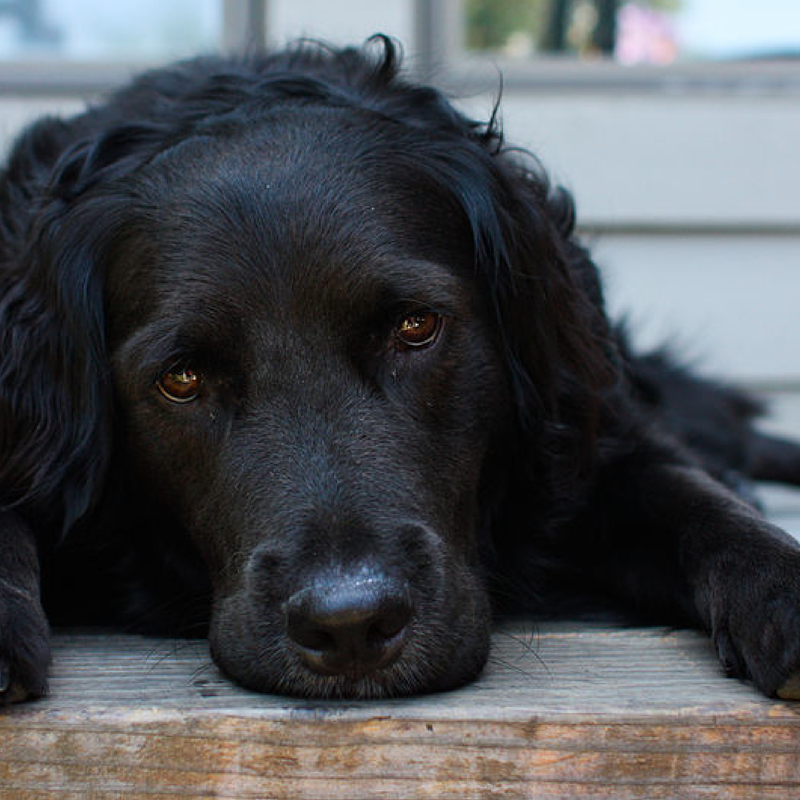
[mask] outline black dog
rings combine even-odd
[[[45,119],[21,135],[0,182],[0,689],[7,700],[45,693],[50,621],[126,622],[153,631],[196,634],[208,625],[213,657],[228,676],[253,689],[299,695],[378,697],[447,689],[475,678],[486,660],[493,611],[563,608],[569,596],[615,600],[664,622],[702,626],[712,633],[725,668],[769,694],[791,690],[800,665],[800,545],[761,518],[735,491],[753,477],[800,482],[800,448],[755,434],[749,424],[758,407],[736,392],[696,379],[659,355],[636,357],[606,319],[596,268],[574,236],[572,201],[520,155],[504,150],[497,125],[468,121],[434,90],[401,79],[393,45],[379,38],[378,53],[305,46],[272,57],[194,61],[146,75],[105,104],[69,120]]]

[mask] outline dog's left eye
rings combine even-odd
[[[157,387],[163,396],[172,402],[179,403],[186,403],[195,399],[198,395],[202,382],[201,375],[185,366],[178,366],[163,373],[157,382]]]
[[[442,317],[437,313],[430,311],[423,311],[410,314],[402,318],[396,327],[395,334],[398,341],[405,346],[412,348],[419,348],[431,345],[435,342],[441,330],[442,324]]]

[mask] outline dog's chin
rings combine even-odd
[[[267,674],[229,675],[244,688],[259,692],[306,699],[357,700],[369,700],[395,698],[452,690],[475,680],[482,670],[488,651],[484,648],[485,652],[472,659],[467,669],[462,668],[452,673],[441,671],[437,674],[429,674],[427,670],[409,663],[399,663],[390,668],[373,671],[362,675],[341,675],[331,676],[315,674],[301,664],[289,665],[281,675]]]
[[[490,643],[489,614],[482,614],[480,623],[470,614],[472,625],[434,626],[411,630],[403,653],[390,665],[374,669],[353,669],[341,674],[321,674],[308,667],[298,655],[278,625],[272,626],[262,620],[256,624],[224,604],[213,613],[209,639],[212,657],[223,673],[243,687],[256,692],[311,699],[386,699],[453,690],[473,681],[479,676],[488,659]]]

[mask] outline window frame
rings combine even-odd
[[[404,43],[413,57],[407,61],[414,76],[437,84],[455,93],[495,91],[501,84],[505,90],[553,93],[637,93],[673,95],[679,93],[737,93],[794,96],[800,94],[800,69],[797,60],[708,62],[684,63],[666,66],[635,65],[628,66],[600,60],[588,62],[575,59],[543,56],[524,61],[466,53],[461,46],[463,25],[462,0],[413,0],[413,42]],[[136,73],[156,64],[151,61],[63,61],[42,59],[26,61],[22,70],[19,61],[0,61],[0,96],[50,97],[94,95],[117,87]],[[268,0],[218,0],[222,5],[222,27],[218,48],[224,53],[241,52],[267,42]]]
[[[420,69],[434,76],[449,89],[461,92],[481,91],[500,84],[508,90],[562,93],[577,92],[672,94],[681,93],[730,93],[800,95],[800,62],[796,60],[761,60],[701,61],[664,65],[623,65],[607,60],[583,61],[572,57],[538,56],[521,60],[465,52],[463,48],[463,0],[414,0]]]

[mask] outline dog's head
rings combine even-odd
[[[18,364],[14,406],[30,432],[46,414],[50,441],[15,448],[27,479],[17,493],[24,503],[48,499],[51,517],[79,518],[101,497],[108,463],[121,464],[141,503],[139,518],[166,538],[186,537],[203,558],[214,591],[210,643],[220,667],[244,685],[261,690],[316,696],[381,696],[454,687],[476,676],[487,657],[490,617],[488,565],[507,487],[523,473],[533,496],[561,469],[576,469],[591,432],[605,355],[596,351],[592,286],[578,286],[568,262],[577,252],[562,234],[570,225],[543,180],[513,165],[501,152],[498,133],[460,117],[437,93],[399,81],[388,42],[382,58],[307,50],[263,62],[234,65],[204,61],[146,78],[103,110],[73,123],[82,135],[65,148],[62,127],[40,130],[38,147],[49,159],[48,202],[31,224],[19,284],[47,319],[49,344],[33,346],[36,335],[6,303],[5,314],[30,341],[27,372]],[[22,396],[41,390],[40,410],[25,410]]]

